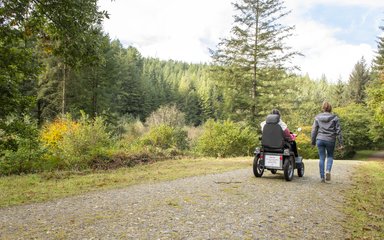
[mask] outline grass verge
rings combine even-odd
[[[355,183],[350,191],[347,192],[344,210],[348,217],[344,227],[346,228],[350,235],[350,239],[384,239],[384,161],[371,161],[361,166],[354,177]]]
[[[41,174],[33,174],[21,176],[0,177],[0,207],[4,207],[46,201],[59,198],[76,195],[88,192],[101,190],[121,188],[136,184],[152,183],[162,181],[172,180],[187,177],[214,173],[218,173],[252,166],[252,157],[242,157],[240,158],[227,158],[223,159],[209,158],[186,159],[168,160],[146,165],[140,165],[130,168],[123,168],[115,170],[92,172],[69,173],[67,172],[57,172]]]
[[[369,158],[370,156],[376,152],[378,151],[372,150],[359,150],[359,152],[358,150],[354,156],[353,155],[353,160],[365,160]]]

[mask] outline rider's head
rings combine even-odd
[[[271,114],[275,114],[280,116],[280,114],[279,110],[275,109],[273,109],[271,113]]]

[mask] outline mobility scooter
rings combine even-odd
[[[253,163],[253,170],[255,177],[262,177],[264,170],[270,170],[272,174],[276,174],[278,170],[282,170],[284,173],[284,177],[286,181],[292,181],[294,173],[294,169],[297,169],[297,173],[299,177],[304,177],[304,163],[302,157],[295,157],[295,155],[291,148],[291,144],[284,138],[283,130],[279,124],[280,116],[275,114],[269,114],[266,119],[266,123],[263,129],[261,139],[261,147],[255,149],[255,157]],[[302,129],[298,129],[299,131]]]

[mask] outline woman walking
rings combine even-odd
[[[341,130],[339,119],[336,115],[332,114],[332,108],[331,104],[325,101],[322,106],[322,112],[316,116],[312,127],[311,136],[312,146],[316,145],[318,149],[319,157],[319,165],[321,182],[330,181],[331,179],[331,172],[333,163],[335,144],[336,146],[336,138],[341,148],[343,144]],[[326,172],[324,175],[325,160],[327,157]]]

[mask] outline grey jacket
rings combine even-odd
[[[327,112],[324,112],[317,115],[313,124],[311,134],[311,139],[312,145],[315,145],[317,139],[323,140],[331,142],[336,142],[336,137],[340,145],[343,145],[343,142],[340,124],[339,122],[339,118],[335,115]]]

